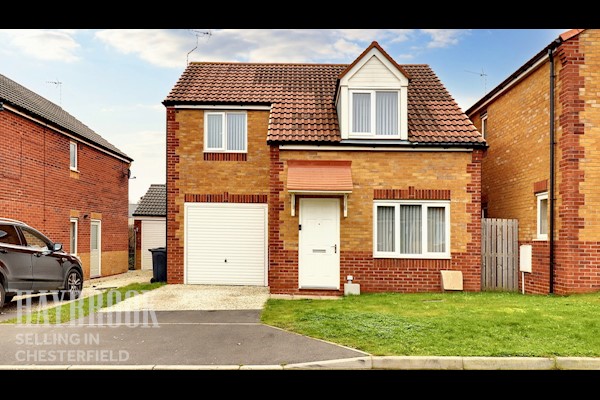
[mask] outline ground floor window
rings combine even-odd
[[[543,240],[547,240],[548,236],[548,192],[545,192],[537,194],[537,239]]]
[[[419,201],[397,200],[381,200],[374,202],[374,257],[389,258],[450,258],[450,201]]]
[[[77,254],[77,249],[78,223],[78,219],[76,218],[71,218],[70,221],[70,253]]]

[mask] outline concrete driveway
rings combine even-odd
[[[16,368],[34,365],[43,367],[80,366],[105,366],[141,368],[183,368],[193,366],[213,366],[218,369],[236,369],[243,365],[265,366],[298,364],[367,356],[363,352],[267,326],[260,322],[261,311],[269,296],[267,287],[195,285],[166,285],[157,289],[129,298],[89,316],[60,325],[0,324],[0,367]],[[152,275],[151,271],[131,271],[120,275],[86,281],[82,296],[86,297],[107,289],[120,287],[133,282],[149,282]],[[4,318],[16,313],[16,301],[4,311]],[[63,302],[53,302],[51,298],[46,302],[37,300],[38,305],[51,307]]]

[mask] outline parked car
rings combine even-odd
[[[59,291],[62,300],[75,299],[79,297],[83,286],[83,274],[81,260],[75,255],[64,251],[61,243],[55,243],[39,231],[23,222],[5,218],[0,218],[0,309],[20,293],[33,294],[48,291]]]

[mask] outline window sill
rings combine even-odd
[[[247,161],[247,153],[243,153],[221,152],[204,152],[203,157],[204,161]]]
[[[79,179],[80,173],[78,170],[70,170],[69,173],[70,173],[70,177],[72,178]]]
[[[406,256],[402,255],[403,256],[397,255],[375,255],[374,253],[373,258],[378,259],[424,259],[439,260],[443,260],[447,259],[449,260],[452,258],[451,255],[445,255],[447,254],[441,255],[410,255]]]
[[[533,239],[532,240],[532,241],[537,242],[541,242],[548,241],[548,238],[535,238]]]

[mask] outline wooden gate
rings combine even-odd
[[[518,232],[518,219],[511,219],[482,218],[482,290],[518,291],[518,265],[519,261]]]

